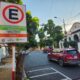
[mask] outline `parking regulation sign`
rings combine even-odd
[[[0,43],[4,43],[2,42],[6,43],[21,42],[26,42],[27,40],[27,34],[26,29],[27,31],[26,26],[26,6],[22,5],[14,4],[12,3],[0,2]]]
[[[17,6],[13,5],[8,5],[10,6],[7,6],[3,9],[2,14],[4,19],[8,22],[12,24],[17,24],[21,22],[24,18],[24,13],[22,9]],[[19,14],[18,13],[19,11],[21,15],[19,16],[18,17]],[[5,14],[8,13],[8,15]]]

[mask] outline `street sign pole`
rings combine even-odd
[[[12,46],[12,80],[15,80],[15,76],[16,68],[16,64],[15,53],[16,49],[14,43]]]

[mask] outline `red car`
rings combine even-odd
[[[53,52],[48,53],[48,58],[49,60],[53,60],[58,61],[59,65],[64,66],[66,64],[80,64],[80,53],[75,49],[65,49],[61,50],[57,49],[58,50],[53,50]]]
[[[43,49],[43,51],[44,53],[48,53],[53,51],[53,48],[51,47],[47,47]]]

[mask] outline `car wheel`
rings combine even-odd
[[[59,61],[59,65],[63,67],[64,66],[64,62],[61,58]]]

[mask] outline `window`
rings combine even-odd
[[[76,50],[67,50],[67,53],[72,54],[73,54],[73,55],[78,53],[78,51]]]

